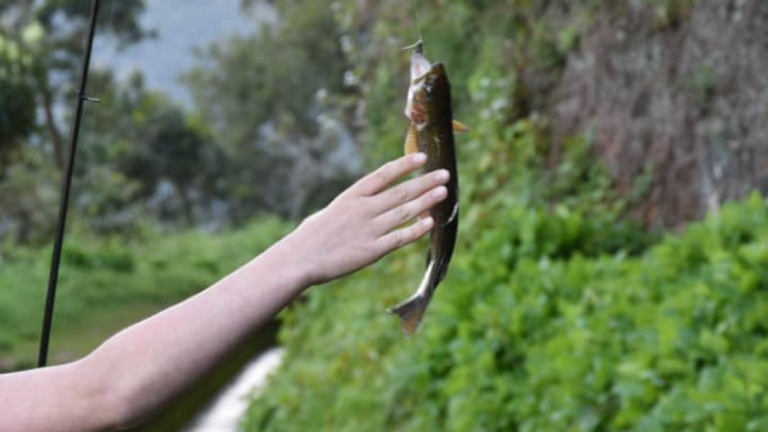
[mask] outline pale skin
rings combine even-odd
[[[0,432],[75,432],[121,430],[141,422],[163,407],[209,370],[253,331],[267,322],[293,299],[309,288],[351,273],[376,261],[386,254],[412,242],[428,233],[434,223],[428,216],[403,226],[445,198],[448,171],[440,170],[394,185],[396,181],[424,166],[426,155],[413,154],[388,163],[348,188],[324,209],[308,218],[291,233],[249,262],[200,293],[114,335],[86,357],[68,364],[22,372],[0,375]]]

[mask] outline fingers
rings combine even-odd
[[[382,249],[382,255],[411,243],[419,239],[431,230],[435,222],[431,216],[418,221],[407,227],[393,231],[378,239],[379,244]]]
[[[382,213],[390,210],[397,206],[402,205],[411,201],[422,195],[426,192],[438,186],[446,183],[450,177],[450,173],[446,170],[439,170],[408,181],[387,190],[376,197],[373,206],[377,213]]]
[[[392,229],[412,219],[421,214],[426,212],[436,204],[446,198],[447,194],[447,190],[445,186],[439,186],[423,194],[418,198],[390,210],[377,217],[374,221],[381,231],[388,232]]]
[[[408,155],[387,163],[372,173],[358,181],[353,187],[360,195],[367,196],[375,195],[383,190],[393,182],[406,175],[422,167],[426,161],[426,155],[423,153],[417,153]]]

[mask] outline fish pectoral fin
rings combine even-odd
[[[404,146],[404,152],[406,155],[418,152],[418,145],[417,132],[414,126],[410,125],[408,130]]]
[[[470,131],[469,127],[463,123],[457,120],[453,120],[452,123],[453,132],[457,134],[461,134],[466,133]]]

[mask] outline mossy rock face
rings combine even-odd
[[[634,180],[645,173],[649,176],[647,192],[633,209],[634,216],[652,227],[672,227],[699,218],[730,200],[743,199],[753,188],[768,192],[768,154],[765,150],[765,138],[768,134],[768,106],[760,101],[768,99],[768,49],[763,42],[768,21],[768,8],[759,0],[737,2],[647,1],[648,7],[637,10],[602,7],[596,13],[590,30],[582,35],[579,47],[569,58],[552,100],[556,101],[549,111],[555,142],[588,130],[594,140],[596,151],[607,164],[620,190],[630,191]]]
[[[702,217],[728,201],[744,199],[754,189],[768,194],[768,155],[763,144],[768,133],[768,105],[762,102],[768,98],[768,49],[763,42],[768,21],[768,9],[761,0],[722,2],[697,2],[689,0],[646,0],[623,2],[585,0],[542,2],[476,2],[421,8],[426,50],[437,59],[445,61],[452,78],[457,116],[475,128],[537,119],[544,123],[549,162],[559,160],[567,141],[583,135],[592,143],[591,153],[607,165],[615,191],[632,202],[627,215],[654,229],[674,228]],[[365,131],[371,142],[402,140],[402,125],[392,111],[401,107],[407,58],[389,47],[397,41],[405,45],[409,38],[402,33],[414,24],[411,12],[388,7],[385,2],[363,5],[341,2],[340,13],[352,39],[359,42],[349,55],[361,78],[369,123]],[[381,145],[367,152],[391,157],[399,148]],[[378,38],[369,38],[373,28]]]

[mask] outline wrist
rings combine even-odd
[[[301,292],[316,284],[312,265],[313,261],[311,257],[306,256],[307,249],[298,238],[295,230],[274,244],[269,252],[275,260],[271,260],[270,265],[280,269],[284,277]]]

